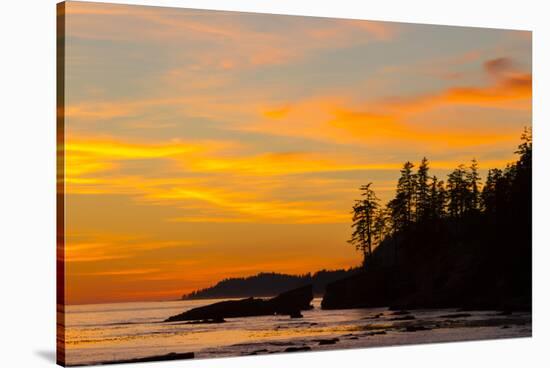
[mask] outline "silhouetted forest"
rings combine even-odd
[[[484,185],[479,175],[477,162],[474,158],[468,165],[461,165],[448,174],[446,180],[430,175],[428,158],[423,158],[417,168],[410,161],[403,164],[397,184],[395,197],[382,207],[371,182],[360,187],[361,198],[354,203],[351,244],[364,254],[363,271],[345,279],[328,285],[323,304],[324,308],[368,306],[423,307],[449,307],[510,309],[531,308],[532,182],[532,131],[526,128],[521,138],[522,142],[516,152],[518,160],[502,169],[489,169]]]
[[[189,294],[181,296],[183,300],[198,299],[221,298],[233,297],[236,298],[249,297],[253,296],[258,297],[262,297],[273,296],[289,290],[312,284],[314,294],[319,296],[324,294],[326,284],[351,275],[358,269],[350,269],[348,270],[322,270],[312,274],[296,275],[292,275],[276,273],[260,273],[251,277],[241,278],[231,278],[222,280],[215,285],[211,287],[195,291]]]

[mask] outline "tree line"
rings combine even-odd
[[[358,271],[357,267],[348,269],[328,270],[321,270],[314,273],[309,273],[301,275],[295,275],[276,273],[260,273],[253,276],[238,278],[229,278],[222,280],[210,287],[193,291],[182,296],[182,300],[206,299],[215,298],[234,298],[275,296],[283,292],[305,286],[311,284],[315,295],[321,295],[324,293],[326,284],[352,275]]]
[[[526,127],[521,137],[521,143],[515,153],[519,156],[517,161],[509,164],[503,169],[494,168],[489,170],[484,184],[481,180],[478,163],[474,157],[468,165],[460,165],[447,175],[446,181],[430,174],[429,160],[424,156],[416,170],[414,164],[409,161],[404,163],[397,182],[395,196],[385,205],[381,205],[371,182],[359,187],[361,198],[355,201],[352,211],[352,235],[348,242],[363,253],[365,266],[373,253],[373,250],[383,242],[399,234],[405,234],[418,227],[429,226],[443,221],[459,223],[464,218],[481,218],[488,223],[510,223],[503,220],[513,218],[519,213],[531,214],[532,130]],[[519,221],[527,222],[526,218]]]

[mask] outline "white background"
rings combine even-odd
[[[0,2],[0,91],[0,247],[0,365],[10,367],[36,367],[53,366],[55,344],[55,0],[13,0]],[[534,30],[534,146],[535,150],[534,195],[535,214],[534,233],[534,322],[532,339],[523,339],[368,349],[255,357],[143,364],[135,365],[141,367],[256,367],[300,367],[307,366],[330,367],[344,364],[374,367],[391,367],[399,365],[410,367],[522,367],[550,367],[549,296],[550,243],[548,234],[549,178],[550,115],[548,105],[550,98],[550,21],[544,0],[533,1],[527,0],[381,0],[375,1],[267,0],[152,0],[146,1],[128,0],[115,2],[287,14],[325,16],[471,26],[523,29]]]

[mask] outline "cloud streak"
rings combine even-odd
[[[374,144],[381,141],[383,145],[392,140],[428,143],[434,145],[454,146],[477,145],[491,142],[510,141],[516,138],[517,132],[507,132],[497,131],[492,127],[481,127],[473,131],[469,128],[453,127],[437,128],[428,120],[422,127],[410,123],[411,118],[435,110],[454,106],[458,107],[471,106],[479,108],[490,108],[506,110],[531,110],[532,78],[530,73],[521,72],[513,67],[514,63],[506,57],[485,61],[484,68],[491,81],[485,85],[473,86],[454,86],[431,93],[425,93],[409,96],[392,96],[351,106],[344,98],[337,96],[310,99],[281,107],[266,108],[262,112],[263,120],[254,124],[240,126],[241,129],[280,135],[297,136],[346,143],[357,143]]]
[[[218,11],[206,11],[183,9],[169,9],[157,7],[123,6],[125,5],[73,3],[67,6],[69,34],[73,37],[123,42],[131,42],[140,41],[177,44],[183,41],[195,44],[202,42],[216,44],[215,52],[203,52],[195,61],[196,65],[212,64],[226,70],[285,64],[303,59],[320,50],[332,48],[346,47],[357,43],[376,42],[387,42],[398,36],[400,26],[390,23],[360,20],[327,20],[323,18],[302,18],[290,16],[277,16],[280,26],[278,32],[265,32],[262,26],[254,22],[259,17],[269,23],[274,16]]]

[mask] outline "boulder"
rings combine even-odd
[[[209,319],[199,320],[195,320],[188,322],[183,323],[185,324],[214,324],[225,323],[226,321],[222,318],[217,318],[215,319]]]
[[[246,355],[255,355],[263,353],[267,353],[270,352],[266,349],[261,349],[253,351]]]
[[[310,351],[311,349],[311,347],[307,346],[302,346],[300,347],[289,347],[284,350],[284,352],[297,352]]]
[[[410,332],[425,331],[431,330],[430,328],[420,325],[414,326],[416,325],[409,325],[411,326],[406,326],[404,331],[406,332]]]
[[[471,317],[472,315],[468,313],[456,313],[454,314],[448,314],[439,316],[439,318],[445,318],[449,319],[458,318],[462,318]]]

